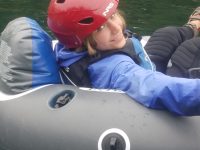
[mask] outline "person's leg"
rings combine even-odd
[[[171,60],[172,66],[167,69],[166,74],[172,76],[178,77],[193,78],[200,78],[200,37],[196,37],[189,40],[187,40],[180,45],[174,53],[171,58]]]
[[[156,67],[156,70],[161,72],[165,73],[169,59],[171,58],[171,56],[177,48],[181,43],[188,39],[191,39],[194,35],[194,34],[193,30],[189,27],[166,27],[157,30],[152,34],[149,40],[145,46],[145,50],[146,50],[151,60],[155,63]]]
[[[161,72],[165,73],[167,66],[169,60],[171,56],[180,44],[184,42],[184,41],[192,38],[198,36],[198,35],[200,31],[200,7],[197,7],[194,11],[190,16],[188,21],[184,27],[170,27],[162,28],[154,32],[150,39],[147,43],[145,47],[145,48],[151,59],[155,64],[157,68],[157,71],[161,71]]]

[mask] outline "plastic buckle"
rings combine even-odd
[[[189,74],[189,78],[200,78],[200,68],[192,68],[188,69]]]

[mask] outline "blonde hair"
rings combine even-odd
[[[97,45],[94,39],[92,33],[90,36],[86,38],[84,42],[84,47],[85,45],[88,51],[89,55],[95,55],[96,53],[96,47]],[[122,11],[118,10],[117,10],[116,14],[119,16],[122,21],[123,25],[123,31],[124,31],[126,27],[126,23],[124,17],[124,13]]]

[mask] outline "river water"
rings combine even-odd
[[[124,11],[126,15],[127,22],[128,28],[143,35],[148,35],[152,33],[156,29],[164,26],[171,25],[178,25],[176,26],[182,25],[186,23],[188,19],[188,17],[191,13],[193,9],[200,5],[200,0],[120,0],[120,9]],[[38,21],[41,26],[47,31],[49,32],[46,23],[46,14],[49,1],[50,0],[0,0],[0,31],[2,31],[8,22],[14,18],[24,16],[32,18]]]

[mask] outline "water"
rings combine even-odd
[[[192,13],[193,9],[200,5],[200,0],[125,0],[124,4],[122,1],[122,7],[127,15],[128,24],[129,28],[135,29],[137,31],[143,34],[151,34],[154,30],[164,26],[173,25],[179,26],[184,24],[188,21],[188,16]]]
[[[49,2],[49,0],[0,0],[0,30],[1,32],[9,21],[18,17],[26,16],[27,17],[33,18],[39,22],[44,28],[47,28],[46,22],[46,18],[47,6]]]
[[[147,35],[151,34],[154,30],[164,26],[171,25],[175,25],[179,26],[184,24],[188,21],[188,17],[191,13],[193,9],[200,5],[200,0],[120,0],[120,9],[124,11],[126,15],[127,22],[128,28],[133,29],[143,35]],[[9,21],[17,17],[25,16],[33,18],[38,21],[43,28],[49,32],[46,23],[46,17],[47,7],[50,0],[0,0],[0,31],[4,30],[3,29]]]

